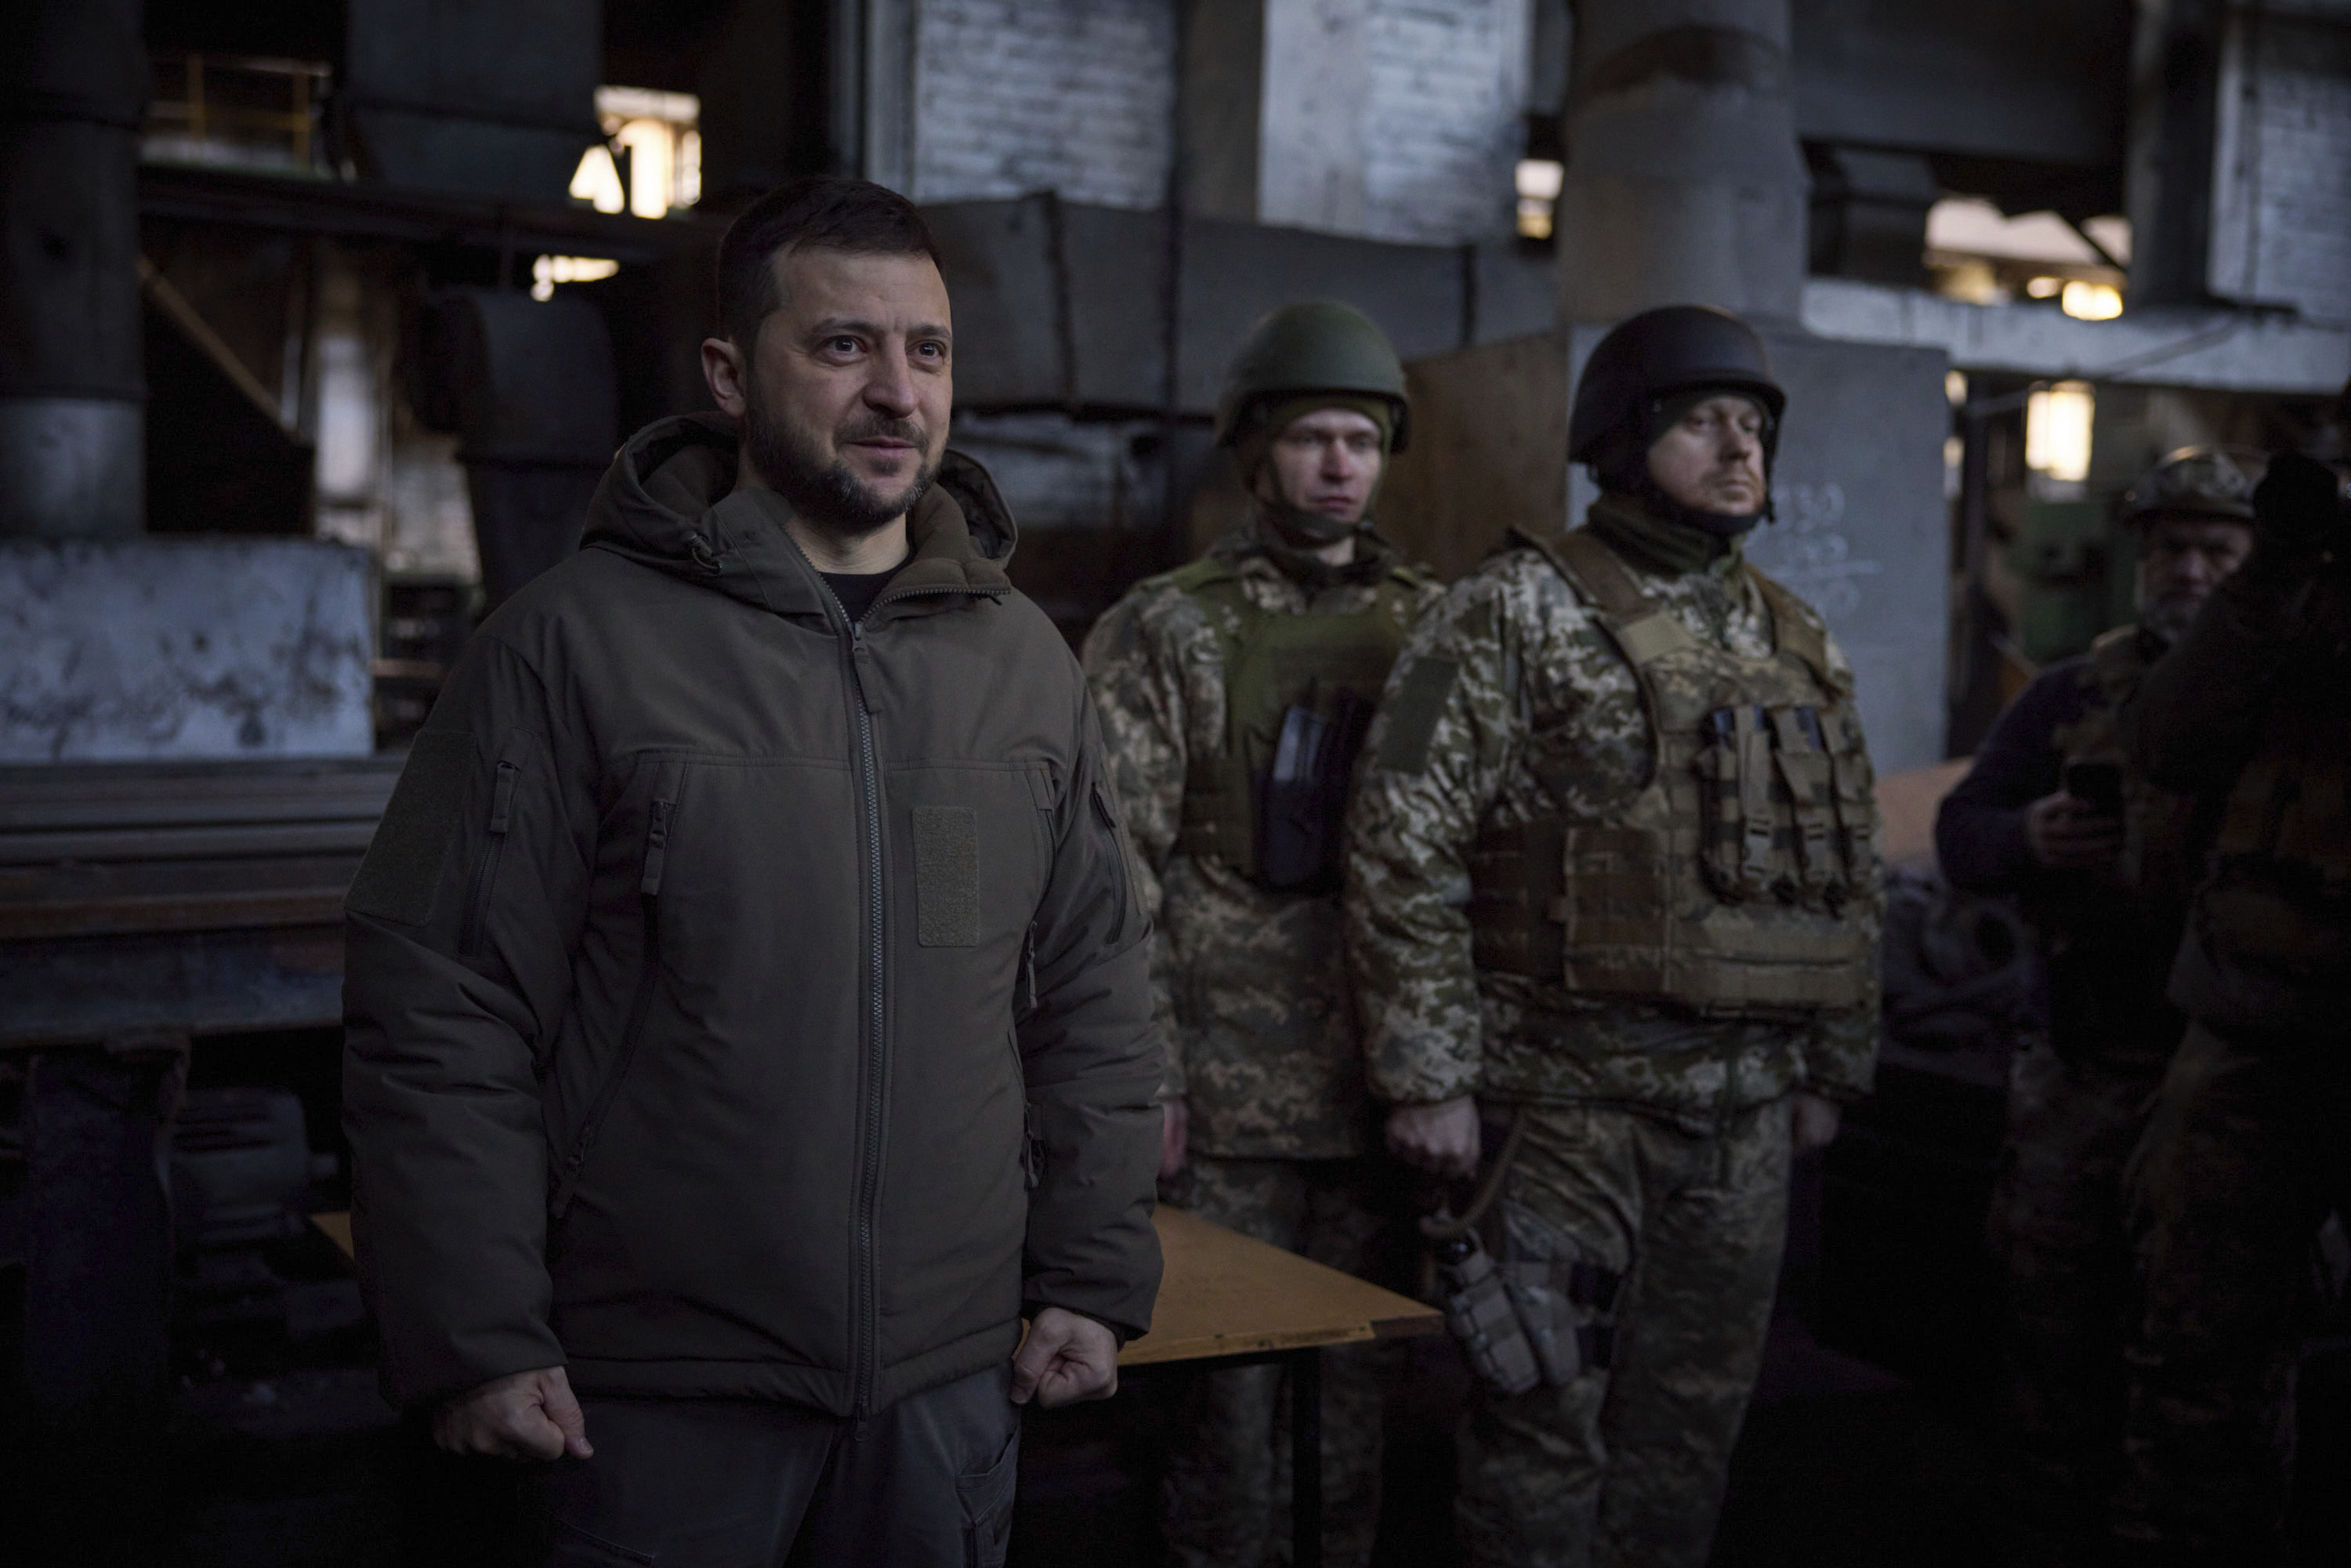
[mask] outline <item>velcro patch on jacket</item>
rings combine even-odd
[[[1412,664],[1386,703],[1386,727],[1374,761],[1382,770],[1416,775],[1425,771],[1433,734],[1460,670],[1457,661],[1424,657]]]
[[[913,811],[916,868],[918,945],[933,947],[971,947],[978,943],[980,920],[978,835],[977,810],[967,807],[921,806]]]
[[[430,915],[449,849],[458,833],[468,779],[475,759],[473,737],[467,733],[427,730],[417,735],[377,832],[347,895],[346,910],[402,925],[419,925]]]

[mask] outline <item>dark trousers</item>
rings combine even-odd
[[[659,1564],[661,1568],[774,1568],[872,1563],[894,1568],[1001,1568],[1010,1529],[1017,1466],[1019,1412],[1008,1399],[1009,1364],[915,1395],[869,1418],[844,1418],[777,1401],[590,1396],[582,1400],[592,1458],[560,1460],[549,1474],[546,1491],[554,1568],[606,1568],[617,1564]]]
[[[2221,1031],[2197,1020],[2172,1061],[2134,1162],[2127,1188],[2145,1284],[2145,1316],[2135,1360],[2126,1439],[2126,1469],[2116,1500],[2116,1531],[2125,1542],[2162,1547],[2168,1562],[2257,1564],[2278,1560],[2291,1430],[2290,1374],[2309,1291],[2309,1245],[2330,1207],[2351,1213],[2351,1043],[2340,1036]]]

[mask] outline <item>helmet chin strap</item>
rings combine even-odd
[[[1294,548],[1308,550],[1326,548],[1371,527],[1368,514],[1359,522],[1351,522],[1326,514],[1306,511],[1290,505],[1286,500],[1270,501],[1258,496],[1256,504],[1278,537]]]

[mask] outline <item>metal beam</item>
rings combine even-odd
[[[2280,313],[2189,308],[2149,308],[2105,321],[2079,320],[2045,305],[1976,306],[1918,291],[1853,280],[1814,278],[1803,289],[1802,325],[1813,333],[1847,341],[1943,349],[1957,368],[2048,377],[2295,395],[2324,395],[2338,391],[2351,373],[2351,328],[2313,325]]]
[[[633,265],[654,261],[690,246],[713,246],[726,225],[720,220],[695,215],[650,220],[600,213],[590,208],[390,188],[373,183],[312,181],[221,170],[149,164],[138,172],[141,215],[296,233],[455,246],[514,253],[543,251],[607,257]]]

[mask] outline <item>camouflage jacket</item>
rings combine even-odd
[[[1217,632],[1201,601],[1163,575],[1140,583],[1102,616],[1086,641],[1082,660],[1103,727],[1110,775],[1137,853],[1143,904],[1156,917],[1153,989],[1169,1045],[1167,1092],[1187,1098],[1193,1150],[1233,1157],[1324,1158],[1358,1155],[1374,1147],[1358,1028],[1342,956],[1339,898],[1267,890],[1217,862],[1176,852],[1190,759],[1220,749],[1227,729],[1227,674]],[[1377,580],[1310,588],[1275,562],[1255,527],[1240,527],[1210,548],[1239,570],[1250,601],[1268,611],[1352,614],[1371,609]],[[1398,560],[1391,547],[1374,542],[1378,562],[1395,581]],[[1434,581],[1413,576],[1422,607],[1439,595]]]
[[[1482,829],[1511,827],[1571,810],[1585,813],[1646,776],[1653,747],[1634,672],[1563,578],[1535,549],[1517,545],[1492,555],[1418,622],[1395,668],[1367,745],[1348,824],[1347,943],[1365,1022],[1370,1085],[1385,1101],[1431,1103],[1474,1091],[1503,1101],[1624,1103],[1701,1128],[1800,1088],[1844,1101],[1866,1093],[1872,1079],[1878,1016],[1875,965],[1861,1006],[1802,1023],[1705,1019],[1633,1000],[1575,997],[1555,981],[1475,969],[1472,959],[1468,852]],[[1734,551],[1697,572],[1663,577],[1627,561],[1637,580],[1696,639],[1750,657],[1771,653],[1770,618]],[[1384,765],[1384,739],[1418,663],[1443,660],[1458,666],[1439,705],[1419,770]],[[1859,909],[1874,945],[1882,899],[1873,878]],[[1848,667],[1832,643],[1831,665]]]

